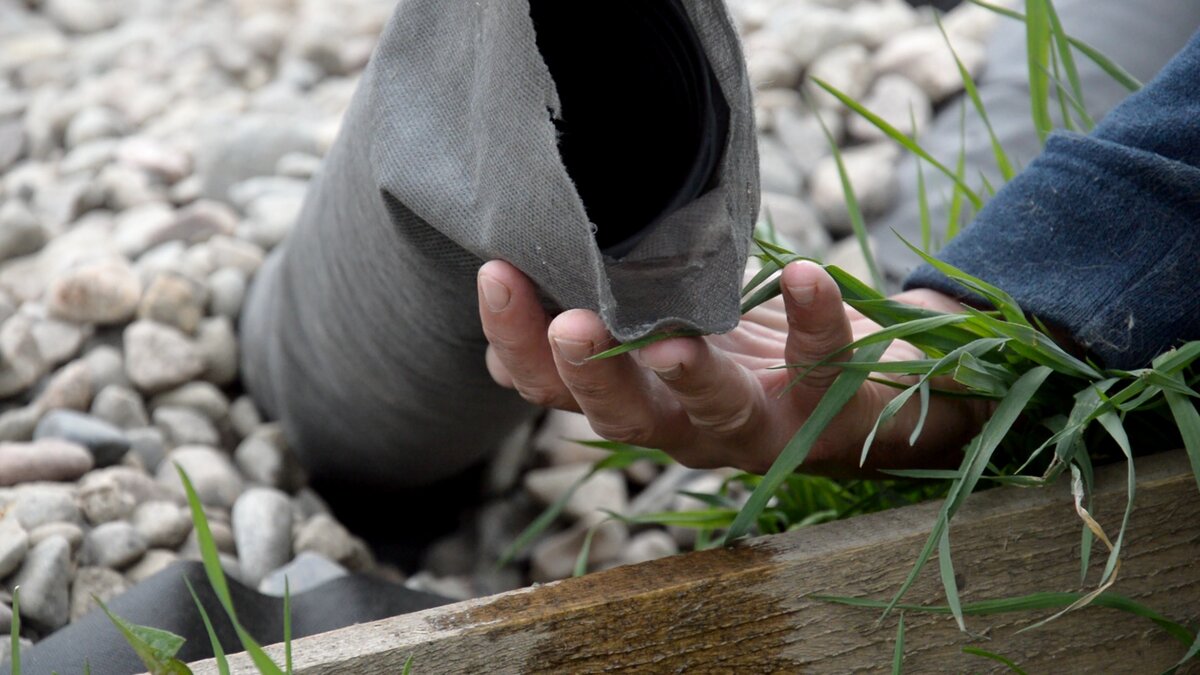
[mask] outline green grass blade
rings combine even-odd
[[[813,77],[810,80],[832,95],[857,114],[863,117],[893,140],[933,166],[957,184],[977,208],[982,208],[983,200],[962,179],[943,164],[933,157],[918,144],[906,135],[847,95],[819,78]]]
[[[905,633],[904,616],[902,612],[899,616],[896,640],[893,654],[892,675],[901,675],[903,671]]]
[[[590,527],[589,527],[580,550],[577,556],[573,570],[573,577],[583,577],[587,572],[588,565],[593,538],[598,528],[608,521],[602,521]]]
[[[1054,126],[1049,110],[1049,79],[1047,72],[1050,66],[1050,29],[1044,0],[1026,0],[1026,54],[1028,66],[1029,88],[1033,122],[1041,143],[1044,144],[1048,135]]]
[[[957,183],[952,188],[950,203],[947,212],[947,223],[942,241],[947,243],[957,236],[961,228],[963,213],[963,203],[964,193]],[[960,121],[959,127],[960,141],[955,167],[955,173],[958,183],[965,183],[966,177],[966,124],[965,107],[959,107]]]
[[[1080,118],[1084,125],[1086,131],[1090,131],[1096,124],[1087,112],[1082,84],[1072,50],[1069,37],[1063,27],[1053,2],[1044,3],[1045,10],[1050,23],[1052,37],[1055,43],[1058,55],[1070,85],[1072,97],[1078,106],[1077,110],[1083,114]]]
[[[1130,442],[1120,418],[1116,413],[1108,412],[1098,417],[1097,421],[1109,434],[1117,444],[1126,458],[1127,470],[1127,502],[1121,526],[1101,579],[1101,584],[1106,583],[1115,571],[1120,555],[1124,538],[1133,509],[1136,489],[1136,482],[1135,469]]]
[[[1033,329],[1032,325],[1027,321],[1018,303],[1007,293],[995,286],[966,273],[951,265],[935,258],[917,248],[897,233],[903,243],[926,262],[966,289],[981,296],[995,307],[1009,322]]]
[[[990,119],[978,91],[977,85],[954,49],[945,30],[940,18],[935,17],[937,25],[947,46],[953,56],[966,92],[971,101],[973,106],[987,130],[996,164],[1005,183],[1011,181],[1016,174],[1011,162],[992,126]],[[918,175],[918,184],[922,178]]]
[[[220,675],[229,675],[230,671],[225,653],[207,612],[197,595],[190,581],[185,576],[184,581],[195,604],[204,624],[214,655]]]
[[[867,373],[843,371],[826,392],[812,414],[791,439],[738,514],[723,541],[729,542],[746,535],[778,488],[801,464],[822,432],[858,390],[867,377]],[[889,345],[885,343],[867,346],[855,353],[851,360],[859,362],[879,360]]]
[[[224,572],[220,564],[218,549],[210,529],[199,498],[189,478],[180,466],[176,465],[176,470],[183,484],[192,515],[203,564],[208,580],[235,629],[242,646],[262,675],[283,675],[283,671],[269,657],[262,648],[242,626],[237,617]]]
[[[920,160],[916,158],[917,186],[917,193],[922,249],[928,252],[934,252],[932,237],[932,223],[923,166]]]
[[[414,659],[414,655],[410,655],[406,660],[403,668],[402,675],[411,675],[413,669]]]
[[[1173,672],[1196,657],[1200,652],[1200,635],[1192,643],[1185,654],[1175,665],[1169,672]]]
[[[1009,670],[1017,675],[1027,675],[1025,671],[1018,666],[1015,662],[1001,655],[978,648],[968,646],[962,648],[963,653],[976,656],[982,657],[1002,664],[1009,668]]]
[[[111,612],[104,602],[93,596],[99,606],[133,649],[142,662],[153,675],[190,675],[192,671],[185,664],[174,657],[185,642],[184,638],[166,631],[133,624]]]
[[[1200,486],[1200,415],[1191,399],[1167,390],[1164,395],[1183,440],[1186,451],[1198,486]]]
[[[871,249],[863,216],[855,192],[848,175],[838,143],[825,124],[821,115],[814,110],[813,115],[817,120],[827,140],[837,168],[852,228],[867,265],[874,288],[882,291],[885,287],[884,280]]]
[[[1122,85],[1132,93],[1141,89],[1143,85],[1137,78],[1105,56],[1099,51],[1085,42],[1069,35],[1067,39],[1070,45],[1077,49],[1113,79]],[[968,0],[969,2],[994,12],[999,15],[1022,22],[1026,19],[1025,15],[1017,11],[982,0]]]
[[[965,616],[988,616],[1007,613],[1037,611],[1062,608],[1078,602],[1086,594],[1071,592],[1033,593],[1017,597],[987,600],[963,604],[962,609]],[[1195,634],[1184,626],[1167,618],[1159,613],[1126,597],[1112,593],[1103,593],[1093,600],[1092,605],[1126,612],[1150,620],[1185,646],[1190,646],[1196,638]],[[889,606],[889,602],[876,599],[813,595],[811,599],[855,607],[880,610]],[[952,614],[949,606],[901,604],[894,607],[898,610],[946,615]]]
[[[884,617],[893,610],[915,582],[921,570],[932,554],[950,520],[965,499],[974,489],[991,456],[1031,399],[1052,372],[1048,367],[1040,366],[1025,373],[1012,387],[1008,396],[999,403],[992,417],[969,445],[960,470],[963,478],[953,483],[936,520],[932,531],[908,576],[884,611]]]
[[[497,567],[503,567],[512,562],[519,553],[527,547],[559,517],[567,503],[577,490],[582,485],[595,474],[594,469],[577,480],[556,500],[538,515],[507,548],[497,563]]]
[[[939,573],[951,612],[961,632],[967,632],[961,606],[955,573],[951,557],[949,534],[949,527],[945,527],[942,531],[938,545]]]
[[[612,517],[630,525],[653,525],[678,527],[691,529],[720,528],[727,527],[731,524],[738,513],[737,509],[726,507],[714,507],[714,508],[685,511],[667,511],[629,516],[606,511]]]
[[[21,675],[21,656],[20,633],[21,626],[20,603],[20,586],[15,586],[12,592],[12,620],[10,628],[10,646],[9,659],[10,665],[13,675]]]
[[[958,471],[942,470],[902,469],[896,469],[892,470],[880,470],[880,473],[902,478],[929,480],[958,480],[962,476]]]
[[[695,337],[703,335],[697,331],[686,330],[661,333],[657,333],[625,343],[590,357],[587,360],[596,360],[607,359],[634,351],[655,343],[678,337]]]
[[[288,675],[292,675],[293,667],[292,640],[292,632],[290,587],[289,578],[285,575],[284,579],[285,587],[283,613],[283,637],[285,653],[285,671]]]
[[[218,550],[201,503],[189,478],[180,466],[176,464],[175,467],[184,487],[190,509],[206,575],[215,593],[228,614],[236,623],[236,615],[224,573],[220,563]]]

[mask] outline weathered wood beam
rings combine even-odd
[[[893,614],[878,627],[879,611],[831,604],[808,597],[817,593],[887,599],[903,581],[926,537],[939,504],[930,503],[761,538],[727,549],[688,554],[357,626],[294,642],[296,673],[399,673],[410,654],[419,673],[583,673],[627,669],[643,672],[878,672],[890,668],[897,617]],[[951,617],[906,613],[906,672],[983,672],[1004,670],[996,663],[961,653],[962,646],[974,645],[1009,657],[1032,672],[1158,672],[1174,663],[1186,649],[1149,621],[1111,608],[1086,608],[1031,632],[1016,633],[1051,611],[967,618],[973,638],[958,631]],[[973,495],[953,522],[951,540],[963,603],[1038,592],[1090,590],[1080,584],[1080,525],[1065,481],[1049,490],[996,489]],[[1115,590],[1182,623],[1196,625],[1200,613],[1200,495],[1182,451],[1138,459],[1138,497]],[[1097,519],[1115,537],[1125,505],[1125,466],[1099,469],[1094,500]],[[945,604],[934,559],[905,600],[917,604]],[[1095,585],[1107,555],[1097,546],[1087,583]],[[241,654],[230,659],[235,672],[254,672]],[[216,672],[211,661],[196,665],[196,673]]]

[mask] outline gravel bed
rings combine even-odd
[[[21,585],[26,638],[35,640],[92,610],[92,595],[109,599],[180,558],[198,558],[198,549],[173,462],[187,469],[205,504],[229,574],[264,592],[282,594],[282,570],[287,570],[294,593],[350,570],[405,580],[333,516],[294,460],[278,427],[264,420],[239,383],[237,320],[248,285],[267,253],[285,237],[394,2],[377,0],[0,0],[0,547],[0,650],[7,650],[12,586]],[[823,77],[907,131],[913,110],[918,131],[961,85],[931,16],[898,0],[731,0],[756,86],[764,201],[781,233],[801,252],[826,257],[866,277],[846,219],[840,185],[817,114],[846,147],[846,163],[865,211],[879,214],[895,199],[898,148],[807,84],[807,74]],[[570,500],[562,520],[513,567],[496,571],[493,561],[542,507],[560,496],[602,452],[564,440],[595,437],[580,416],[556,413],[511,439],[487,472],[488,497],[458,531],[435,543],[408,585],[462,599],[569,576],[586,532],[602,509],[634,513],[695,505],[676,492],[714,490],[727,473],[639,465],[598,475]],[[608,523],[599,529],[590,548],[592,569],[654,559],[692,545],[689,532]],[[992,16],[969,5],[951,13],[944,22],[967,69],[979,74]],[[806,89],[820,108],[815,114],[800,99]]]

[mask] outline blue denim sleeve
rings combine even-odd
[[[1183,341],[1200,339],[1200,36],[1199,32],[1153,81],[1109,113],[1090,135],[1056,133],[1049,138],[1043,153],[991,200],[971,226],[939,253],[939,258],[1009,292],[1028,313],[1059,326],[1109,368],[1144,367],[1157,354]],[[971,295],[928,265],[916,269],[905,282],[905,288],[931,288],[965,300]]]

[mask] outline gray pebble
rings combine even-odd
[[[21,587],[21,617],[40,628],[54,630],[66,624],[69,619],[70,563],[70,544],[62,537],[51,537],[37,544],[28,552],[22,565],[11,585]]]
[[[168,204],[160,202],[150,202],[125,210],[116,219],[113,241],[119,251],[129,258],[137,258],[156,245],[169,239],[171,230],[177,220],[173,210]]]
[[[155,425],[162,430],[168,444],[175,447],[190,445],[218,446],[220,441],[219,434],[207,417],[191,408],[170,406],[164,406],[154,410],[151,417]]]
[[[234,455],[236,463],[243,473],[250,481],[290,491],[296,490],[306,482],[305,473],[286,444],[282,431],[277,425],[263,425],[238,445]]]
[[[243,489],[242,478],[226,454],[210,448],[201,446],[184,446],[171,453],[158,469],[157,480],[181,498],[186,495],[174,465],[178,464],[188,476],[203,504],[231,508]]]
[[[202,322],[197,334],[196,345],[203,358],[204,368],[202,378],[219,386],[227,386],[236,380],[239,368],[237,339],[232,322],[227,318],[222,316],[208,319]]]
[[[106,345],[100,345],[90,350],[83,358],[91,370],[93,386],[99,391],[110,385],[129,386],[130,382],[125,373],[124,359],[120,351],[114,347]]]
[[[209,293],[209,310],[214,315],[224,316],[232,320],[236,320],[240,313],[247,291],[247,278],[245,273],[237,269],[225,267],[218,269],[210,275],[207,282]]]
[[[244,438],[252,434],[263,422],[262,417],[252,398],[246,395],[237,398],[230,407],[229,418],[233,430],[239,437]]]
[[[295,535],[294,548],[297,553],[308,551],[314,552],[345,566],[352,571],[361,571],[369,568],[372,563],[370,552],[362,541],[349,533],[344,526],[331,516],[326,514],[318,514],[298,527]]]
[[[116,137],[124,134],[126,130],[126,124],[119,114],[108,108],[96,106],[83,109],[73,118],[66,129],[64,141],[67,148],[75,149],[86,143],[102,139]],[[49,0],[46,5],[60,5],[68,2],[78,5],[84,5],[76,0]],[[94,6],[100,3],[93,1],[85,4]]]
[[[285,596],[285,578],[288,593],[292,596],[315,588],[327,582],[347,575],[348,571],[343,567],[318,554],[311,552],[302,552],[292,561],[266,575],[258,585],[258,592],[279,598]]]
[[[124,576],[114,570],[103,567],[82,567],[77,572],[71,586],[70,621],[76,621],[99,606],[96,599],[106,602],[128,590],[129,585]]]
[[[92,453],[97,466],[104,467],[118,463],[130,447],[130,443],[121,430],[111,424],[93,416],[69,410],[56,410],[45,415],[35,428],[34,439],[54,438],[66,440],[84,446]]]
[[[218,269],[225,267],[237,269],[249,276],[253,275],[263,263],[265,254],[262,248],[252,243],[223,235],[218,235],[209,240],[208,247],[213,265]]]
[[[160,549],[150,549],[141,560],[125,571],[125,576],[130,583],[137,584],[165,569],[180,559],[179,555],[173,551]]]
[[[192,528],[190,514],[173,502],[165,501],[151,501],[142,504],[136,508],[131,519],[132,524],[150,547],[174,549],[183,544]]]
[[[62,409],[78,411],[86,411],[90,406],[94,393],[90,367],[81,359],[68,364],[53,374],[34,402],[44,410]]]
[[[0,368],[0,398],[7,397],[21,392],[38,380],[46,372],[48,364],[43,360],[33,333],[35,322],[32,318],[22,314],[16,314],[5,321],[0,328],[0,354],[3,358]]]
[[[130,523],[123,521],[103,523],[85,535],[81,556],[81,563],[92,565],[120,569],[130,566],[142,557],[147,549],[147,543]]]
[[[236,544],[232,529],[230,525],[222,521],[210,519],[208,525],[214,542],[219,552],[228,555],[236,555]],[[193,526],[179,552],[183,556],[194,559],[201,559],[201,554],[197,532]]]
[[[156,473],[167,453],[165,436],[160,429],[153,427],[144,427],[142,428],[127,429],[126,434],[131,444],[131,454],[137,457],[142,467],[149,473]]]
[[[185,333],[190,334],[194,332],[203,316],[207,298],[207,291],[204,286],[182,275],[173,273],[161,273],[154,278],[143,293],[137,312],[138,319],[158,322],[176,328]]]
[[[94,525],[98,525],[126,518],[132,513],[136,505],[136,499],[123,489],[114,477],[107,475],[101,478],[87,481],[87,485],[79,487],[78,502],[88,521]]]
[[[20,120],[10,120],[0,124],[0,172],[5,171],[24,156],[27,144],[23,125]]]
[[[53,279],[46,293],[47,309],[55,316],[78,322],[104,324],[120,323],[132,317],[141,296],[141,282],[131,266],[122,259],[106,259],[82,264],[67,270]]]
[[[8,603],[0,601],[0,634],[7,638],[11,639],[11,634],[13,614],[12,610]],[[0,651],[0,663],[4,662],[6,657]]]
[[[327,503],[313,490],[307,486],[298,490],[292,500],[294,517],[297,522],[304,522],[318,514],[331,514],[331,510]]]
[[[269,572],[283,565],[292,557],[292,511],[288,496],[283,492],[269,488],[250,488],[239,497],[232,510],[232,526],[243,575],[243,580],[250,585],[256,585]]]
[[[84,536],[84,532],[81,526],[70,522],[55,522],[45,524],[32,529],[29,533],[29,542],[31,546],[35,546],[41,542],[53,537],[60,537],[68,541],[73,552],[78,550],[82,544]]]
[[[0,663],[5,663],[10,655],[9,653],[11,641],[11,634],[0,634]],[[23,637],[19,639],[19,646],[22,652],[33,647],[33,640]]]
[[[47,240],[47,233],[37,218],[27,206],[18,200],[11,200],[0,206],[0,261],[6,260],[36,252],[44,246]],[[0,134],[4,133],[0,128]]]
[[[149,501],[169,499],[173,498],[173,494],[142,469],[128,466],[114,466],[90,472],[78,482],[78,490],[88,489],[94,481],[103,483],[113,479],[125,492],[134,497],[135,503],[139,504]]]
[[[205,177],[203,193],[211,199],[225,200],[229,199],[229,187],[250,177],[272,175],[279,159],[286,154],[297,152],[312,153],[317,152],[317,142],[312,130],[296,123],[294,116],[246,115],[238,118],[231,128],[223,127],[214,129],[210,138],[204,139],[198,146],[197,163],[198,173]]]
[[[28,534],[14,517],[0,519],[0,579],[5,578],[19,567],[29,548],[30,544]]]
[[[182,384],[205,372],[206,364],[201,348],[175,328],[147,321],[137,321],[129,326],[124,332],[126,372],[131,381],[143,391],[154,392],[165,390]]]
[[[44,411],[38,406],[30,404],[22,407],[9,409],[0,415],[0,441],[17,441],[22,442],[32,440],[35,428]],[[5,475],[1,471],[0,475]]]
[[[662,530],[655,529],[640,533],[631,538],[621,552],[619,559],[620,564],[635,564],[674,555],[679,552],[678,546],[673,537],[669,534]]]
[[[71,492],[65,489],[37,486],[30,486],[19,491],[11,512],[25,530],[30,531],[43,524],[59,522],[82,523],[81,513]]]
[[[117,427],[124,430],[149,425],[149,419],[141,396],[131,389],[120,385],[107,385],[94,398],[90,411],[92,415]]]
[[[213,384],[206,382],[190,382],[180,387],[154,397],[150,404],[152,409],[162,407],[182,407],[189,408],[203,414],[213,423],[219,423],[229,415],[230,405],[227,397]]]
[[[236,230],[239,216],[230,206],[221,202],[201,199],[178,212],[176,222],[172,229],[180,235],[178,238],[190,244],[203,242],[216,235],[232,235]]]
[[[56,364],[69,360],[78,354],[84,343],[91,334],[91,330],[79,324],[47,317],[39,317],[32,330],[33,336],[44,359],[47,363]]]
[[[93,457],[87,449],[76,443],[50,439],[46,439],[30,443],[0,443],[0,486],[8,486],[37,481],[72,481],[87,473],[94,465]]]

